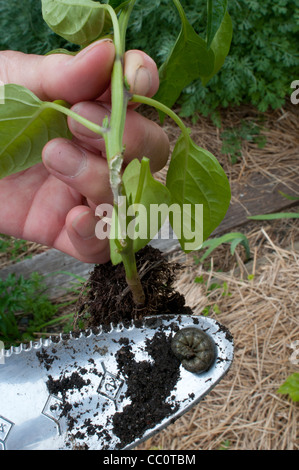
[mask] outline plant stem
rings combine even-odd
[[[185,20],[186,16],[184,10],[182,6],[178,0],[173,0],[173,2],[175,5],[177,9],[179,14],[182,21],[182,26],[185,30]]]
[[[181,130],[183,135],[187,142],[189,142],[190,138],[188,129],[183,122],[177,115],[177,114],[165,105],[151,98],[139,95],[134,94],[129,101],[137,103],[144,104],[154,107],[160,111],[168,115],[178,126]]]
[[[125,189],[122,183],[121,174],[122,169],[124,148],[123,143],[123,138],[127,108],[127,106],[130,96],[125,87],[124,81],[123,64],[126,32],[130,15],[136,0],[133,0],[124,6],[118,19],[114,10],[110,5],[106,4],[101,5],[101,8],[106,9],[110,14],[112,21],[114,33],[115,57],[111,78],[111,111],[110,118],[106,117],[104,121],[104,126],[100,126],[78,115],[69,109],[56,102],[46,102],[45,107],[54,109],[61,112],[77,121],[92,131],[103,136],[105,143],[107,160],[109,168],[110,183],[113,194],[114,204],[114,209],[116,212],[116,218],[118,219],[120,196],[126,196]],[[118,241],[119,252],[121,256],[125,269],[127,282],[132,292],[133,298],[136,304],[143,305],[145,301],[145,297],[137,270],[136,261],[134,252],[133,241],[126,237],[126,239]]]
[[[106,134],[109,130],[109,128],[100,126],[79,115],[68,108],[59,104],[60,103],[54,102],[46,102],[42,105],[46,108],[51,108],[56,110],[70,117],[76,121],[83,125],[92,131],[98,134],[102,135]]]
[[[105,137],[106,151],[108,164],[117,158],[122,159],[123,153],[123,137],[128,99],[127,99],[124,92],[123,61],[124,46],[119,24],[117,17],[113,9],[110,5],[102,5],[110,13],[113,25],[114,34],[115,58],[111,79],[111,104],[110,127],[110,131]]]
[[[122,253],[122,259],[126,273],[126,281],[131,291],[133,297],[134,303],[138,306],[143,306],[145,303],[145,296],[144,292],[137,269],[135,254],[133,248],[133,240],[128,240],[126,249]]]
[[[123,9],[118,20],[113,9],[107,4],[106,9],[110,12],[113,24],[114,32],[115,58],[111,79],[111,111],[109,127],[109,132],[104,134],[106,152],[110,175],[110,182],[114,200],[114,209],[116,213],[116,219],[118,219],[120,196],[127,196],[122,182],[121,175],[124,149],[123,142],[123,138],[127,108],[127,106],[130,96],[125,87],[124,81],[123,62],[125,47],[125,41],[126,31],[130,15],[136,0],[133,0],[126,6]],[[118,241],[119,250],[125,270],[127,283],[131,290],[135,304],[142,305],[145,303],[145,296],[137,270],[135,255],[133,247],[133,241],[128,238]]]
[[[121,43],[123,47],[123,53],[125,52],[126,34],[127,29],[130,16],[136,2],[136,0],[131,0],[128,4],[124,6],[119,18],[119,24],[121,40]]]

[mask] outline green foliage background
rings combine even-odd
[[[238,105],[245,102],[254,104],[259,110],[264,111],[270,106],[275,109],[283,104],[285,98],[290,92],[290,82],[299,76],[299,0],[228,0],[228,9],[233,22],[233,38],[230,52],[220,72],[204,88],[198,80],[186,89],[181,99],[182,115],[190,115],[197,111],[206,114],[220,105],[225,107],[229,105]],[[141,48],[147,52],[160,63],[166,56],[173,43],[180,26],[176,10],[172,3],[166,0],[138,0],[133,16],[133,23],[130,30],[129,43],[131,47]],[[181,0],[189,20],[198,33],[205,37],[205,29],[201,26],[206,24],[206,0]]]
[[[67,47],[66,41],[54,34],[48,27],[43,20],[41,13],[41,2],[38,0],[0,0],[0,50],[16,50],[27,53],[44,54],[49,51],[60,47]]]
[[[232,18],[234,30],[233,39],[230,52],[220,72],[204,88],[198,80],[186,88],[180,99],[183,115],[188,116],[198,111],[205,115],[211,113],[219,106],[238,105],[242,103],[251,103],[263,112],[270,107],[274,109],[281,106],[291,91],[290,85],[293,80],[299,78],[299,0],[229,0],[229,12]],[[31,53],[43,54],[52,49],[63,47],[72,48],[68,43],[51,32],[41,17],[40,0],[0,0],[0,50],[11,49]],[[127,47],[142,49],[152,56],[159,65],[164,61],[180,30],[180,20],[176,9],[170,0],[138,0],[134,9],[128,37]],[[198,33],[205,38],[206,10],[206,0],[180,0],[189,20]]]

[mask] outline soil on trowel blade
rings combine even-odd
[[[113,342],[119,345],[115,354],[117,372],[113,379],[119,380],[118,386],[126,385],[113,404],[113,397],[108,398],[106,386],[113,387],[113,382],[105,380],[113,375],[107,371],[98,355],[91,356],[83,366],[79,366],[76,360],[76,349],[69,345],[74,364],[66,363],[65,367],[59,366],[58,373],[55,364],[59,357],[54,350],[52,357],[50,351],[38,355],[41,365],[49,372],[46,384],[50,395],[54,400],[50,408],[50,412],[65,430],[65,448],[85,450],[89,449],[116,450],[134,447],[141,440],[149,437],[165,419],[176,413],[181,403],[176,397],[176,386],[180,376],[180,362],[173,354],[171,347],[172,336],[180,329],[176,321],[166,325],[158,318],[150,318],[143,323],[151,329],[155,328],[155,334],[145,339],[144,343],[138,345],[138,353],[142,352],[143,359],[136,359],[136,342],[124,335]],[[68,349],[67,343],[63,346]]]
[[[136,254],[137,267],[146,297],[145,307],[136,306],[126,282],[123,264],[115,266],[110,262],[100,265],[96,265],[89,278],[80,297],[75,322],[75,328],[91,328],[105,325],[116,324],[132,320],[139,320],[146,316],[165,314],[169,315],[186,314],[192,314],[191,308],[185,306],[185,297],[173,289],[173,285],[177,275],[182,266],[177,263],[169,262],[165,256],[158,250],[148,245]]]
[[[125,345],[118,351],[117,360],[119,368],[122,373],[127,379],[127,387],[126,396],[131,398],[131,403],[120,412],[115,413],[113,419],[114,433],[119,437],[120,441],[119,447],[122,448],[131,443],[137,438],[142,437],[147,430],[153,428],[167,417],[176,411],[178,406],[173,399],[168,400],[172,391],[174,390],[180,375],[179,369],[180,365],[180,361],[174,356],[171,350],[171,336],[166,336],[164,332],[158,331],[152,339],[146,341],[146,350],[154,361],[149,361],[145,360],[140,362],[136,361],[129,345]]]
[[[123,264],[113,266],[111,262],[101,265],[96,265],[91,273],[78,302],[75,329],[89,328],[93,329],[118,324],[134,321],[137,328],[142,326],[144,317],[152,317],[169,315],[192,314],[192,310],[185,305],[185,297],[175,290],[174,285],[177,276],[182,268],[181,264],[171,262],[158,249],[148,246],[136,253],[137,267],[146,298],[145,307],[136,306],[131,293],[126,282]],[[171,350],[171,340],[172,334],[168,335],[157,326],[157,330],[153,338],[145,343],[145,352],[150,358],[137,362],[130,343],[120,340],[120,348],[116,356],[119,372],[125,379],[127,385],[126,396],[131,402],[121,410],[116,412],[113,417],[113,434],[120,438],[117,448],[122,449],[133,443],[135,439],[143,437],[147,430],[153,430],[155,426],[176,411],[177,404],[171,395],[180,376],[180,363]],[[106,429],[100,430],[97,424],[93,426],[88,422],[88,428],[80,429],[82,436],[96,433],[102,442],[103,449],[110,448],[109,436]],[[53,387],[57,387],[56,383],[48,383]],[[154,323],[160,319],[153,318]]]

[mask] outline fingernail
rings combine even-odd
[[[130,91],[136,94],[145,95],[150,90],[151,86],[151,76],[148,70],[144,65],[142,56],[138,53],[134,52],[130,52],[126,54],[125,65],[125,75],[127,80],[130,85]]]
[[[51,169],[56,172],[64,176],[73,178],[78,176],[86,167],[87,163],[86,156],[85,152],[78,147],[74,144],[70,142],[58,143],[54,142],[50,142],[45,149],[44,157],[46,165]]]
[[[135,79],[133,87],[133,93],[140,95],[146,95],[150,89],[151,87],[151,76],[148,70],[144,67],[140,67],[136,72]]]
[[[96,220],[93,219],[89,211],[87,211],[80,214],[76,217],[72,223],[72,226],[75,232],[84,240],[92,239],[95,235]]]

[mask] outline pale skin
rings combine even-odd
[[[112,203],[112,193],[109,185],[108,168],[105,156],[103,139],[70,118],[67,122],[74,137],[71,141],[60,138],[52,140],[44,147],[42,156],[43,162],[29,169],[0,180],[0,232],[18,238],[37,242],[57,249],[87,263],[103,263],[109,260],[109,247],[108,240],[98,240],[95,235],[95,226],[99,219],[95,215],[95,207],[104,202]],[[0,51],[0,80],[5,83],[14,83],[27,87],[41,99],[49,101],[63,99],[73,105],[72,109],[77,113],[100,125],[109,112],[109,86],[115,51],[112,41],[97,41],[75,57],[61,54],[45,56],[27,55],[19,52]],[[163,130],[155,123],[135,112],[134,106],[130,105],[127,114],[124,138],[125,149],[124,164],[128,163],[134,158],[141,159],[144,155],[151,159],[151,171],[155,172],[164,167],[169,154],[169,141]],[[157,68],[153,60],[141,51],[129,51],[125,54],[124,71],[132,92],[149,97],[154,95],[159,85]]]

